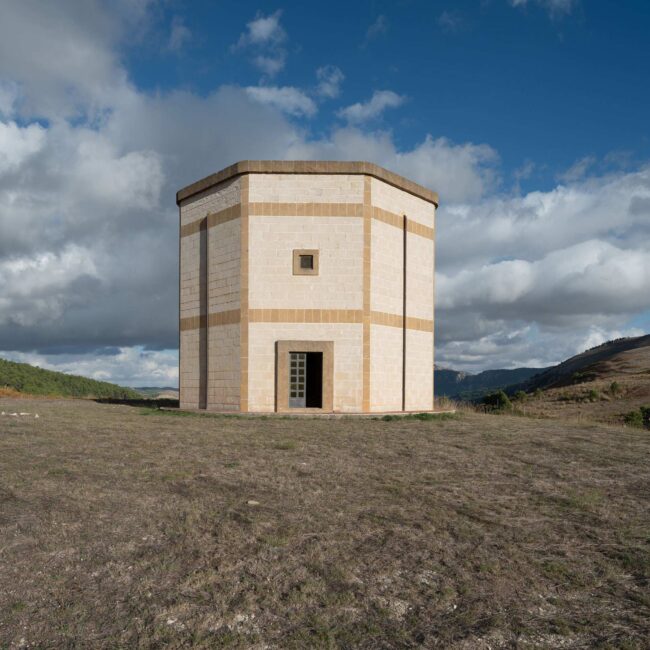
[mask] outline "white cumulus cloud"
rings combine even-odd
[[[240,36],[233,50],[251,50],[256,53],[252,60],[253,64],[269,77],[274,76],[283,69],[286,63],[286,51],[283,45],[287,39],[287,35],[280,22],[282,11],[278,10],[272,14],[265,16],[259,12],[255,19],[247,23],[246,29]]]
[[[395,108],[400,106],[406,101],[406,97],[389,90],[374,91],[372,96],[367,102],[359,102],[338,110],[338,115],[351,123],[362,123],[378,117],[388,108]]]
[[[345,77],[343,73],[337,66],[327,65],[317,69],[316,73],[318,81],[317,92],[320,96],[330,99],[336,98],[340,93],[340,86]]]
[[[315,102],[303,92],[295,87],[259,86],[245,88],[247,94],[256,102],[273,106],[290,115],[299,116],[312,116],[318,111]]]
[[[36,153],[42,148],[45,137],[45,129],[38,124],[31,124],[25,127],[20,127],[13,121],[5,123],[0,121],[0,175],[4,173],[18,169],[28,158]]]

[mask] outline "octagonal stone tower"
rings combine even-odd
[[[434,231],[438,194],[407,179],[367,162],[241,161],[177,192],[180,216],[180,408],[238,412],[359,412],[431,411],[433,407],[434,317]]]

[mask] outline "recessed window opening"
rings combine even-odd
[[[293,275],[319,275],[319,249],[293,249]]]

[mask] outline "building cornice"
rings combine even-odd
[[[422,199],[438,206],[439,198],[437,193],[414,182],[372,163],[353,161],[255,161],[247,160],[238,162],[187,186],[177,192],[176,201],[178,205],[185,200],[212,187],[238,176],[251,173],[262,174],[318,174],[363,175],[376,178]]]

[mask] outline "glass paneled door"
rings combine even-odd
[[[306,404],[306,353],[302,352],[290,352],[289,387],[289,406],[292,408],[305,408]]]

